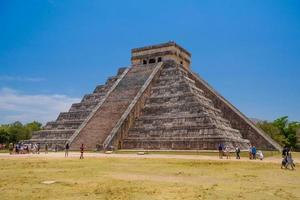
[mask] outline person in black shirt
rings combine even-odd
[[[81,156],[80,154],[80,159],[84,159],[83,155],[84,151],[84,144],[82,144],[80,148]]]
[[[65,157],[68,157],[69,147],[70,149],[69,143],[66,143],[65,148]]]
[[[219,158],[222,159],[223,157],[223,145],[221,144],[220,143],[218,147],[219,153]]]

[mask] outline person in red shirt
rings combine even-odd
[[[83,155],[84,151],[84,144],[82,144],[80,148],[81,156],[80,154],[80,159],[84,159]]]

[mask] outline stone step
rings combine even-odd
[[[86,102],[76,103],[72,104],[71,108],[70,108],[69,112],[74,112],[83,110],[87,110],[92,111],[96,106],[99,102],[100,101],[84,101]]]
[[[157,86],[156,85],[151,88],[152,92],[152,93],[157,94],[167,93],[174,94],[184,92],[191,92],[190,87],[187,83],[181,82],[183,83],[174,82],[176,83],[170,84],[169,84]]]
[[[105,84],[106,85],[110,85],[111,86],[118,78],[118,76],[111,76],[110,78],[109,76]]]
[[[218,109],[214,108],[214,107],[203,104],[201,104],[198,102],[188,102],[184,103],[177,103],[166,105],[160,105],[146,104],[143,110],[143,113],[144,111],[145,115],[150,114],[156,114],[160,115],[166,113],[184,112],[197,113],[207,112],[209,111],[217,113],[221,113],[222,112]]]
[[[64,112],[60,113],[57,119],[57,121],[78,120],[82,120],[86,119],[86,118],[90,113],[90,111],[77,111],[75,112]]]
[[[212,118],[207,116],[199,117],[181,117],[177,116],[179,117],[169,118],[170,117],[151,119],[142,119],[140,118],[134,122],[136,127],[149,126],[157,126],[161,125],[162,126],[174,125],[178,125],[182,124],[196,126],[201,126],[207,123],[206,121],[214,121],[210,123],[214,123],[218,124],[217,120],[224,120],[221,118]],[[228,122],[220,121],[220,124],[224,124],[228,127],[230,127],[230,123]]]
[[[130,130],[128,134],[128,138],[135,137],[149,137],[153,138],[168,137],[188,137],[211,136],[209,135],[224,137],[239,138],[242,136],[241,135],[237,130],[228,128],[224,128],[224,129],[211,126],[211,127],[206,126],[192,127],[176,126],[178,127],[170,128],[161,128],[163,127],[157,128],[150,127],[144,128],[139,128],[135,127],[135,128]]]
[[[161,130],[148,132],[130,132],[128,135],[127,139],[142,138],[146,138],[155,140],[160,140],[160,138],[164,138],[169,137],[171,138],[176,137],[184,137],[188,138],[197,137],[203,137],[214,136],[225,137],[223,136],[225,135],[216,133],[213,131],[210,132],[209,130],[214,130],[212,129],[207,129],[208,131],[204,133],[204,129],[203,131],[199,130],[169,130],[165,131]]]
[[[209,99],[203,96],[200,96],[194,93],[190,92],[187,92],[185,93],[174,94],[168,95],[163,94],[159,95],[153,94],[148,98],[147,103],[154,103],[170,101],[179,101],[184,100],[188,102],[189,101],[192,99],[193,100],[195,100],[195,98],[190,98],[192,97],[196,97],[196,98],[208,103],[206,104],[208,104],[212,105],[212,101]]]
[[[195,81],[194,80],[189,78],[187,74],[188,73],[177,72],[171,73],[167,74],[169,73],[163,73],[163,71],[161,75],[156,81],[156,83],[165,82],[181,81],[185,81],[187,83],[191,84],[195,84]]]
[[[31,139],[30,141],[33,143],[49,143],[47,144],[52,143],[57,143],[55,142],[60,143],[64,143],[64,144],[69,140],[65,139],[59,139],[45,138],[42,138],[38,139]]]
[[[193,149],[210,150],[215,149],[217,150],[219,144],[221,143],[225,146],[228,146],[231,150],[235,150],[234,149],[237,144],[239,146],[241,150],[247,150],[248,148],[247,141],[243,140],[241,141],[237,140],[233,140],[222,138],[209,138],[207,139],[203,138],[195,139],[181,138],[178,140],[167,140],[169,139],[159,141],[157,140],[151,140],[147,139],[143,140],[124,140],[122,146],[123,149],[159,149],[164,150],[162,149],[182,150]]]
[[[187,121],[195,121],[200,120],[205,117],[207,117],[207,114],[199,113],[194,114],[186,113],[177,113],[175,114],[157,115],[148,115],[139,117],[136,121],[136,122],[143,121],[160,121],[176,119],[184,119]],[[229,120],[223,118],[219,116],[213,115],[215,116],[208,116],[212,119],[215,120],[220,121],[226,124],[230,124]]]
[[[163,69],[161,72],[161,77],[165,77],[170,76],[168,77],[181,76],[188,76],[188,73],[186,71],[179,67],[170,67],[172,68]]]
[[[45,130],[58,129],[76,129],[82,124],[84,120],[71,120],[69,121],[60,121],[48,122],[44,128]]]
[[[184,96],[186,95],[182,95],[175,97],[169,98],[169,96],[158,98],[149,98],[146,103],[147,103],[147,106],[145,107],[165,107],[171,106],[175,107],[177,106],[181,106],[184,104],[192,105],[193,107],[196,106],[200,106],[200,105],[208,108],[213,111],[218,112],[213,106],[212,102],[208,102],[204,99],[200,99],[198,96],[192,95],[194,96],[186,94],[188,95]]]
[[[108,78],[105,84],[106,85],[100,85],[96,86],[96,87],[93,92],[95,94],[99,93],[103,93],[105,94],[119,77],[120,73],[119,75],[120,71],[121,73],[125,70],[127,69],[125,68],[119,68],[118,73],[118,75],[116,76],[112,76]]]
[[[184,119],[173,119],[161,121],[158,120],[154,121],[136,121],[135,124],[135,130],[136,128],[141,129],[146,129],[153,128],[162,129],[172,127],[182,127],[183,129],[187,127],[197,127],[199,128],[214,127],[215,123],[208,117],[204,118],[202,118],[201,121],[188,121]]]
[[[70,136],[74,133],[76,129],[71,129],[61,130],[56,129],[52,130],[45,130],[37,131],[32,134],[32,139],[66,139],[70,138]]]
[[[92,102],[96,101],[98,102],[102,100],[100,99],[103,99],[106,94],[107,93],[95,93],[91,94],[88,94],[84,96],[81,102]]]
[[[135,140],[136,141],[197,141],[210,140],[214,139],[215,140],[220,140],[225,138],[221,135],[199,135],[197,136],[169,136],[153,137],[147,136],[149,137],[142,137],[144,136],[138,137],[133,137],[131,136],[125,139],[124,141],[131,141]],[[227,137],[226,140],[231,141],[244,141],[237,137]]]
[[[212,133],[216,127],[217,126],[213,123],[208,123],[206,124],[196,125],[178,124],[171,125],[167,126],[161,126],[157,125],[156,127],[150,126],[139,127],[137,126],[132,127],[129,131],[129,135],[132,133],[138,133],[161,132],[159,133],[166,132],[176,132],[178,129],[178,132],[189,132],[187,131],[194,132],[204,133],[208,132]]]
[[[124,73],[124,71],[128,68],[126,67],[122,67],[118,69],[117,75],[118,77]]]
[[[93,92],[94,93],[106,93],[107,91],[107,87],[104,86],[106,85],[100,85],[96,86],[96,87]]]

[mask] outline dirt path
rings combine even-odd
[[[243,156],[240,160],[236,160],[235,157],[231,157],[231,159],[225,159],[227,158],[220,159],[216,156],[196,155],[179,155],[157,154],[147,154],[143,155],[131,154],[115,154],[93,153],[86,153],[83,155],[87,158],[133,158],[137,159],[142,158],[154,159],[152,158],[159,159],[178,159],[199,160],[224,161],[226,162],[230,161],[239,162],[253,162],[274,163],[281,163],[281,158],[275,157],[268,157],[261,161],[262,160],[250,160],[247,158],[243,158]],[[28,154],[10,155],[6,153],[2,153],[0,154],[0,158],[50,158],[64,158],[64,152],[60,152],[54,153],[50,152],[52,153],[44,154],[45,153],[37,154]],[[69,155],[70,158],[79,158],[80,154],[79,152],[70,152]],[[295,163],[299,163],[300,159],[296,158],[294,159]]]

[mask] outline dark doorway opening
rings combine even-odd
[[[155,63],[155,59],[150,59],[149,62],[149,64],[154,63]]]

